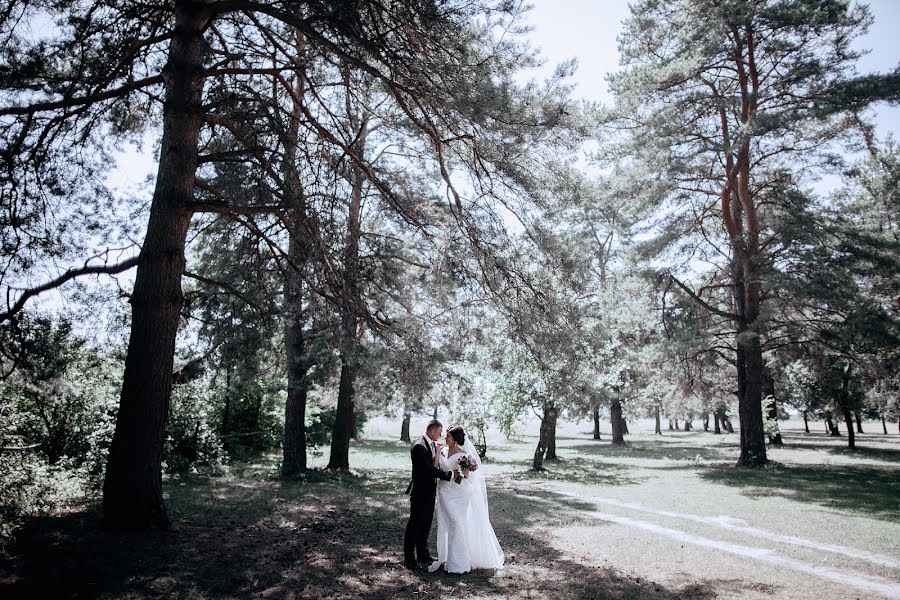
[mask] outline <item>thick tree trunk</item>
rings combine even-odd
[[[547,443],[545,456],[545,460],[557,460],[556,447],[556,430],[558,415],[557,409],[548,407],[544,412],[544,420],[546,424],[547,432]]]
[[[744,331],[738,335],[737,354],[739,378],[739,388],[743,392],[739,398],[739,410],[741,451],[738,464],[742,466],[763,466],[767,463],[764,426],[762,411],[762,372],[764,365],[758,335],[754,332]]]
[[[729,434],[733,434],[734,433],[734,429],[732,423],[728,417],[723,415],[722,419],[726,430]]]
[[[400,440],[406,442],[411,442],[410,429],[411,413],[405,410],[401,426]]]
[[[661,431],[660,410],[660,406],[656,404],[654,414],[655,412],[655,435],[662,435]]]
[[[165,102],[159,165],[146,234],[141,250],[131,300],[132,320],[119,407],[103,485],[103,520],[105,525],[115,528],[168,528],[170,524],[163,501],[161,485],[161,462],[169,409],[176,336],[183,299],[181,280],[185,265],[184,248],[192,213],[189,204],[193,196],[204,81],[202,66],[205,44],[202,33],[211,15],[202,5],[179,3],[175,5],[175,25],[164,72]]]
[[[600,431],[600,414],[599,405],[593,407],[593,440],[601,440]]]
[[[705,412],[704,415],[703,423],[704,431],[707,432],[709,431],[709,420],[710,422],[709,415],[710,417],[709,412]]]
[[[713,414],[714,424],[714,434],[721,434],[720,421],[720,413],[719,409],[716,409]]]
[[[622,411],[621,404],[619,399],[615,399],[611,402],[610,409],[610,418],[612,429],[612,445],[617,446],[625,445],[624,438],[624,432],[622,426]]]
[[[283,447],[282,475],[286,477],[293,476],[307,469],[305,418],[308,388],[306,380],[307,371],[304,353],[305,349],[300,289],[302,285],[299,274],[289,267],[285,292],[286,302],[285,344],[287,373],[287,398],[285,408],[285,423]]]
[[[860,434],[864,433],[862,426],[861,413],[859,410],[854,411],[854,415],[856,426],[856,433]]]
[[[352,440],[359,441],[359,416],[355,409],[354,412],[353,417],[351,420],[351,429],[350,436]]]
[[[804,422],[805,433],[809,434],[810,432],[808,422],[808,416],[807,411],[803,410],[802,413],[803,418]]]
[[[342,356],[337,406],[332,435],[330,455],[327,469],[349,469],[349,448],[353,425],[354,416],[354,391],[355,369],[346,358]]]

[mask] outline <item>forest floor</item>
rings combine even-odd
[[[581,425],[564,425],[558,435],[558,461],[549,461],[547,473],[527,472],[536,438],[527,430],[515,441],[491,438],[486,465],[492,521],[508,561],[504,569],[460,575],[410,573],[402,567],[402,536],[408,511],[408,445],[391,439],[389,428],[367,423],[365,440],[353,443],[350,475],[313,471],[299,481],[279,481],[276,455],[254,464],[232,465],[227,476],[177,476],[165,480],[165,493],[175,527],[172,531],[123,534],[99,530],[97,507],[32,519],[21,531],[12,555],[0,562],[1,598],[598,598],[649,600],[726,598],[801,599],[900,598],[900,436],[867,433],[858,437],[859,450],[848,452],[842,439],[787,428],[784,447],[769,450],[773,465],[761,470],[736,469],[738,435],[667,431],[660,437],[634,423],[625,448],[611,447],[608,433],[595,442]]]

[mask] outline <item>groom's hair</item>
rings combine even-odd
[[[438,420],[436,419],[432,419],[428,424],[426,428],[426,432],[428,432],[435,428],[441,428],[443,427],[442,423]]]

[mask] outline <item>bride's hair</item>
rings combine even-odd
[[[465,441],[465,436],[464,429],[460,426],[457,425],[449,429],[448,433],[460,446],[464,445]]]

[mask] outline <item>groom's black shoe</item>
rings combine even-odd
[[[414,562],[408,562],[404,561],[404,566],[411,571],[415,572],[419,572],[423,570],[423,566],[418,563]]]

